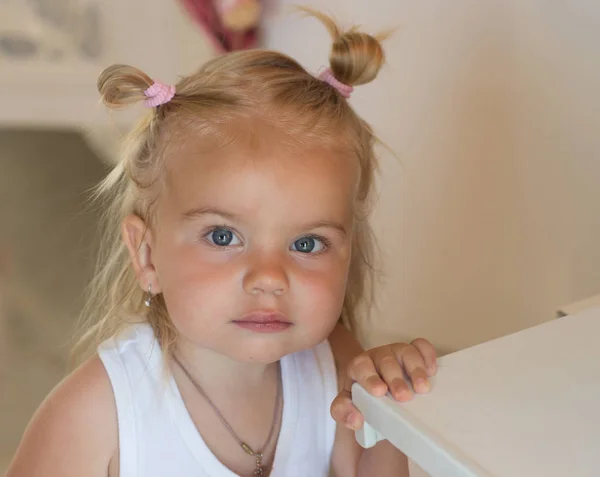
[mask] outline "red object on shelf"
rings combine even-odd
[[[219,53],[253,48],[257,46],[261,4],[260,0],[180,0],[186,10],[204,31]]]

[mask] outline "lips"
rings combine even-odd
[[[276,312],[253,312],[239,319],[233,321],[234,324],[246,330],[258,332],[278,332],[286,330],[292,326],[293,326],[292,322],[283,314]]]

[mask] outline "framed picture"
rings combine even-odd
[[[1,0],[0,5],[0,55],[6,62],[44,62],[50,65],[66,65],[70,63],[89,63],[101,57],[104,49],[101,21],[100,5],[98,0],[90,0],[75,2],[71,0]]]
[[[180,40],[178,30],[181,15],[178,3],[173,0],[148,1],[144,0],[0,0],[0,116],[0,126],[76,127],[100,122],[96,81],[100,72],[111,63],[126,63],[133,64],[166,81],[174,80],[179,67],[178,44]]]

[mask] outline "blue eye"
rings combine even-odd
[[[320,252],[325,249],[326,243],[325,245],[324,241],[316,237],[310,236],[305,236],[295,241],[292,246],[292,250],[299,252],[308,254],[312,253],[316,253]]]
[[[229,229],[223,227],[219,227],[214,229],[204,237],[209,241],[209,242],[219,247],[225,247],[233,245],[237,245],[241,242],[236,235]]]

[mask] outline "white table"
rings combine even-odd
[[[600,294],[595,295],[568,305],[564,306],[557,311],[557,316],[560,317],[577,314],[590,308],[600,307]]]
[[[387,439],[433,477],[600,477],[600,308],[596,307],[571,316],[565,317],[440,358],[439,374],[432,381],[433,389],[429,395],[419,396],[409,403],[399,404],[390,397],[374,398],[355,383],[352,398],[368,423],[363,431],[357,433],[357,440],[365,447],[373,446],[378,439]]]

